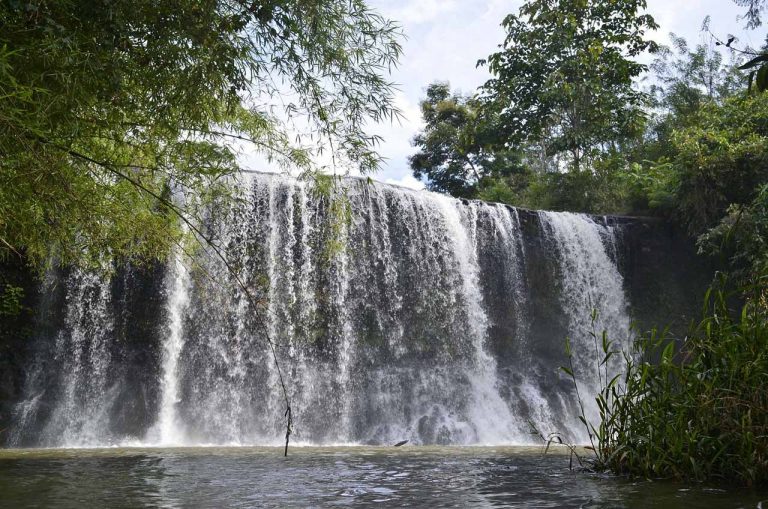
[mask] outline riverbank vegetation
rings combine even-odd
[[[669,336],[667,331],[652,331],[641,335],[630,352],[615,350],[615,344],[603,334],[601,340],[603,356],[598,368],[607,374],[601,381],[601,392],[596,396],[600,416],[599,423],[591,422],[583,411],[583,395],[576,393],[582,408],[581,420],[589,435],[594,456],[581,462],[593,469],[647,478],[723,482],[750,486],[768,483],[768,392],[764,389],[768,379],[768,308],[759,293],[748,298],[737,316],[733,313],[726,281],[721,277],[705,297],[702,321],[693,326],[682,343]],[[609,366],[617,356],[623,356],[624,364],[614,378],[608,379]],[[563,367],[563,371],[576,385],[577,379],[571,367]]]
[[[527,0],[517,15],[511,14],[502,21],[507,34],[500,51],[479,62],[490,70],[492,78],[471,96],[452,91],[447,83],[430,84],[421,106],[425,127],[412,141],[417,151],[409,160],[413,173],[435,191],[538,209],[658,216],[676,224],[697,240],[700,253],[720,257],[726,274],[707,294],[702,319],[681,339],[658,330],[641,334],[633,352],[615,352],[611,338],[603,338],[602,371],[622,354],[626,362],[622,375],[609,381],[607,370],[598,399],[600,423],[584,422],[594,440],[594,468],[643,477],[724,481],[748,485],[768,483],[768,271],[768,44],[761,48],[743,47],[734,36],[718,38],[703,21],[711,43],[692,46],[672,33],[672,47],[658,46],[648,38],[648,31],[658,28],[642,0],[597,1]],[[762,1],[736,2],[749,8],[746,17],[750,29],[759,27]],[[572,369],[564,367],[565,376],[574,377]],[[643,54],[650,65],[638,63]]]

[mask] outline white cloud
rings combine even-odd
[[[417,190],[421,190],[425,188],[424,183],[420,181],[414,177],[410,174],[405,174],[402,178],[398,179],[389,178],[385,180],[385,184],[395,185],[408,188]]]
[[[445,14],[455,10],[459,8],[459,2],[452,0],[420,0],[416,1],[404,0],[395,1],[390,0],[385,2],[378,1],[370,2],[377,8],[379,12],[389,18],[397,21],[402,25],[410,26],[434,21]]]

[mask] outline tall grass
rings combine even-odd
[[[624,372],[612,378],[601,376],[601,389],[596,398],[600,413],[600,423],[590,423],[582,411],[581,419],[589,432],[595,454],[593,465],[594,469],[649,478],[670,478],[679,480],[716,481],[746,485],[768,484],[768,312],[764,295],[748,298],[740,313],[729,310],[727,293],[718,285],[706,293],[702,321],[692,327],[684,342],[675,341],[665,332],[652,331],[637,340],[632,352],[617,352],[605,334],[592,336],[603,351],[599,366],[605,374],[612,357],[621,354],[624,359]],[[563,371],[576,383],[572,367],[562,367]]]

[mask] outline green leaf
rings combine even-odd
[[[662,355],[662,359],[664,363],[668,363],[672,360],[674,353],[674,349],[675,345],[674,342],[669,342],[669,343],[664,349]]]
[[[763,54],[754,58],[748,62],[738,67],[738,69],[742,70],[746,70],[755,67],[760,64],[768,61],[768,54]]]
[[[768,89],[768,65],[763,65],[757,72],[755,82],[756,88],[757,86],[758,91],[762,92]]]

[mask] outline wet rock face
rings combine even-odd
[[[25,366],[31,362],[30,347],[33,330],[34,309],[40,297],[37,293],[36,278],[18,258],[10,258],[0,263],[0,300],[9,288],[20,289],[23,295],[18,312],[11,309],[0,315],[0,431],[0,445],[4,442],[12,417],[14,406],[22,397]]]
[[[117,443],[192,444],[262,444],[282,441],[284,401],[267,341],[275,343],[295,416],[295,439],[310,443],[393,443],[405,439],[417,444],[530,443],[529,420],[544,430],[569,430],[574,441],[584,439],[576,425],[571,383],[559,376],[557,367],[564,364],[565,337],[570,336],[584,390],[594,389],[594,346],[589,335],[591,309],[598,309],[597,327],[627,345],[631,319],[645,326],[693,313],[712,271],[695,257],[690,243],[659,220],[531,211],[350,180],[344,184],[351,217],[336,229],[328,219],[329,200],[315,196],[303,183],[277,176],[255,176],[249,202],[213,211],[207,221],[254,298],[249,300],[222,262],[205,256],[147,269],[124,267],[109,276],[69,270],[49,275],[34,305],[37,317],[28,350],[14,361],[4,401],[15,417],[4,440],[15,445],[103,445]]]
[[[697,254],[694,241],[684,231],[665,221],[649,217],[609,216],[590,216],[595,222],[613,228],[616,236],[611,254],[622,276],[631,319],[639,331],[668,326],[675,335],[683,336],[692,320],[699,318],[702,298],[718,266],[715,260]],[[540,212],[518,209],[520,220],[524,232],[527,269],[527,287],[535,322],[540,331],[537,336],[549,336],[563,330],[565,317],[549,304],[557,299],[559,291],[557,274],[558,264],[539,221]],[[507,332],[504,337],[512,336]]]
[[[699,320],[705,292],[718,268],[718,262],[712,258],[697,255],[694,241],[685,232],[671,224],[658,220],[646,218],[612,218],[621,226],[620,261],[629,297],[632,303],[633,315],[639,329],[645,331],[654,326],[661,328],[668,326],[676,336],[683,338],[692,320]]]
[[[142,437],[144,432],[154,419],[159,397],[157,380],[160,373],[161,351],[156,347],[163,339],[166,317],[164,304],[166,296],[164,281],[166,267],[158,265],[145,269],[127,268],[120,271],[112,281],[111,292],[115,307],[112,312],[115,316],[113,339],[111,343],[111,353],[114,369],[109,376],[114,380],[111,390],[115,392],[114,400],[125,403],[111,407],[109,419],[117,436],[127,436]]]

